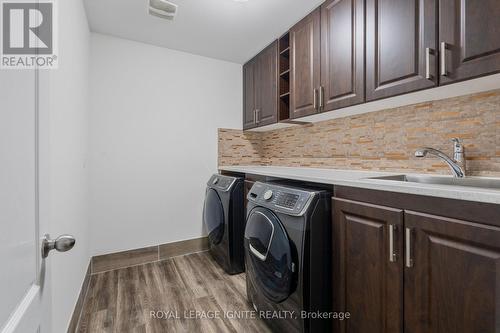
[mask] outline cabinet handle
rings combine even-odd
[[[318,110],[318,89],[314,89],[313,92],[314,96],[313,101],[313,106],[315,110]]]
[[[261,122],[260,119],[260,109],[257,109],[255,110],[256,124],[259,124]]]
[[[256,111],[254,108],[253,113],[253,123],[256,124]]]
[[[446,67],[446,54],[447,46],[448,46],[446,42],[441,42],[440,47],[440,55],[441,65],[440,63],[441,71],[441,76],[448,76],[448,73]]]
[[[430,58],[431,54],[434,54],[434,50],[430,48],[426,48],[425,51],[425,78],[428,80],[433,80],[433,76],[430,72]]]
[[[397,260],[397,253],[396,255],[395,250],[394,241],[395,243],[394,233],[397,228],[397,226],[393,225],[389,225],[389,261],[392,262],[396,262]]]
[[[406,228],[406,240],[405,238],[406,247],[405,251],[406,257],[406,267],[410,268],[413,267],[414,263],[413,259],[412,258],[411,247],[412,249],[411,242],[412,231],[410,228]]]
[[[324,87],[322,86],[320,86],[319,91],[319,109],[318,111],[322,110],[324,106]]]

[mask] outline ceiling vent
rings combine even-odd
[[[149,13],[152,15],[162,18],[166,19],[173,20],[177,12],[178,5],[166,0],[149,0]]]

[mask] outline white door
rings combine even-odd
[[[50,332],[50,319],[49,282],[46,276],[45,260],[41,258],[41,238],[46,228],[40,223],[39,168],[39,101],[38,90],[39,86],[38,73],[34,70],[0,70],[0,296],[0,329],[2,333],[14,332],[19,333]]]

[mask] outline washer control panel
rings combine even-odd
[[[247,199],[260,205],[265,207],[284,212],[290,215],[302,215],[309,205],[317,192],[312,191],[308,191],[296,188],[266,183],[256,182],[248,193]]]
[[[233,177],[216,174],[214,174],[209,180],[207,183],[208,187],[224,191],[228,191],[232,186],[235,182],[237,178]]]
[[[286,193],[281,193],[281,195],[277,198],[276,203],[278,206],[290,209],[293,209],[297,203],[300,198],[300,196],[296,194]]]
[[[264,200],[268,201],[271,200],[274,194],[272,190],[267,190],[267,191],[263,193],[265,194],[263,196]]]

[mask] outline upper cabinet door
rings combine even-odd
[[[404,278],[405,293],[404,302],[405,333],[421,333],[464,332],[476,333],[485,332],[499,332],[500,296],[500,228],[454,219],[407,211],[405,215],[406,254]]]
[[[257,126],[262,126],[272,124],[277,122],[277,104],[278,100],[277,83],[278,76],[277,71],[278,49],[278,42],[276,41],[258,55],[256,61],[257,64],[255,73],[256,91],[256,122]]]
[[[320,53],[321,49],[320,44],[321,40],[320,31],[321,12],[319,8],[290,29],[291,56],[290,109],[290,118],[297,118],[313,114],[318,112],[318,92],[320,85]]]
[[[252,59],[243,66],[243,93],[244,97],[243,114],[243,129],[249,129],[255,127],[256,123],[255,122],[256,118],[255,111],[256,110],[255,103],[255,71],[256,63],[255,59]]]
[[[364,102],[364,0],[328,0],[321,6],[321,85],[322,111],[327,111]]]
[[[440,66],[440,83],[445,84],[493,73],[500,71],[500,0],[440,0],[440,21],[439,25],[440,41],[441,61]]]
[[[372,100],[392,96],[435,86],[437,81],[436,18],[436,5],[435,0],[366,0],[366,29],[367,33],[366,40],[366,100]]]

